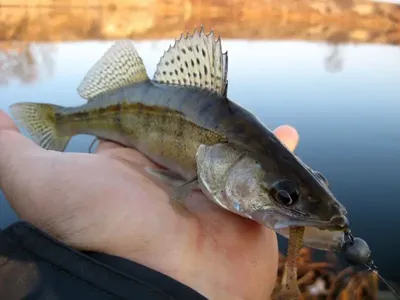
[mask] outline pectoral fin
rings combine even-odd
[[[173,191],[170,195],[169,197],[170,203],[172,207],[176,212],[182,216],[186,217],[190,217],[192,216],[188,210],[187,210],[185,205],[185,201],[188,197],[192,191],[198,187],[198,183],[197,176],[192,179],[184,183],[175,189]]]
[[[185,201],[192,191],[192,190],[197,188],[198,186],[198,181],[197,176],[196,176],[175,189],[171,194],[169,198],[170,198],[171,203],[173,204],[176,202],[180,204],[184,205]]]
[[[176,173],[166,169],[158,169],[147,167],[144,169],[152,176],[170,185],[175,187],[179,187],[185,184],[187,182],[186,181],[183,177]]]
[[[145,170],[152,176],[168,184],[169,185],[175,187],[169,197],[170,202],[174,209],[180,211],[185,210],[185,201],[190,194],[194,189],[198,188],[198,180],[196,176],[188,181],[178,174],[169,170],[163,169],[158,169],[146,167]]]

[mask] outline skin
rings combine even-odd
[[[32,223],[56,238],[78,249],[102,252],[130,259],[166,274],[191,287],[210,299],[241,299],[264,300],[269,298],[275,285],[278,262],[278,251],[276,234],[269,229],[219,208],[200,193],[195,192],[189,198],[187,203],[191,216],[179,213],[171,207],[168,197],[170,189],[161,183],[153,180],[141,169],[156,166],[138,152],[109,142],[101,142],[95,154],[81,153],[64,153],[44,150],[20,133],[13,122],[4,112],[0,111],[0,185],[11,205],[20,218]],[[299,137],[295,129],[289,126],[281,126],[273,132],[292,152],[297,145]]]

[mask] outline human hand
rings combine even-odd
[[[77,249],[101,252],[130,259],[166,274],[191,287],[210,299],[267,299],[271,294],[275,284],[278,262],[278,249],[275,232],[252,221],[233,214],[217,206],[197,191],[188,198],[188,208],[195,217],[189,217],[178,213],[171,206],[168,199],[169,187],[153,180],[143,169],[156,166],[137,151],[108,142],[101,142],[95,154],[81,153],[64,153],[44,150],[20,133],[13,122],[4,112],[0,111],[0,186],[18,216],[40,228],[56,238]],[[295,129],[283,125],[274,131],[277,136],[292,152],[297,145],[299,137]]]

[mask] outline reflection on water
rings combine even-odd
[[[339,45],[334,45],[333,47],[332,45],[332,50],[329,55],[325,58],[325,67],[327,71],[332,72],[338,72],[342,70],[343,66],[343,60],[340,51]]]
[[[276,42],[268,41],[223,40],[223,48],[229,52],[229,97],[257,114],[266,125],[272,128],[284,123],[292,124],[300,131],[301,139],[297,153],[311,167],[324,173],[328,179],[335,194],[348,208],[354,234],[369,240],[377,264],[384,275],[399,282],[400,276],[398,271],[400,242],[398,238],[400,232],[398,179],[400,172],[400,120],[399,116],[400,108],[400,52],[397,47],[381,45],[354,45],[283,41]],[[77,95],[76,88],[88,70],[113,42],[82,42],[78,43],[61,43],[56,46],[47,44],[34,44],[3,49],[2,66],[8,66],[7,85],[0,86],[0,109],[8,110],[9,105],[17,101],[51,102],[59,105],[74,106],[85,102]],[[164,50],[168,48],[171,40],[135,41],[137,49],[144,61],[149,74],[153,74],[157,63]],[[92,139],[87,136],[73,137],[67,151],[87,151]],[[0,226],[5,226],[15,218],[6,202],[2,199]],[[52,65],[52,76],[42,76],[42,71],[47,70],[47,64]],[[30,84],[22,85],[18,82],[26,82],[28,77]]]
[[[0,45],[0,85],[6,85],[15,79],[21,83],[32,83],[37,80],[42,76],[47,75],[52,75],[54,68],[54,62],[53,57],[55,49],[55,46],[51,44],[40,45],[33,43],[11,42],[2,42]]]
[[[11,80],[16,79],[22,83],[30,83],[45,75],[51,75],[55,48],[52,44],[38,44],[34,41],[69,41],[86,39],[97,40],[128,38],[137,40],[160,39],[165,38],[174,39],[187,30],[192,31],[195,26],[203,25],[207,28],[215,28],[217,33],[225,40],[229,38],[255,40],[263,39],[280,40],[325,41],[331,46],[323,60],[327,71],[335,73],[341,71],[344,66],[340,45],[344,43],[369,44],[400,44],[399,22],[400,18],[400,5],[363,1],[339,0],[273,1],[258,1],[249,5],[247,1],[238,0],[232,5],[225,0],[195,5],[189,0],[174,0],[160,3],[156,1],[151,8],[136,0],[126,0],[116,4],[100,1],[91,6],[73,2],[44,1],[30,5],[19,6],[7,1],[3,4],[0,16],[0,40],[12,41],[18,40],[27,42],[0,42],[0,84],[6,84]]]
[[[55,62],[54,58],[57,48],[56,44],[48,43],[39,43],[11,42],[0,42],[0,85],[6,85],[16,80],[22,84],[30,84],[37,80],[53,75],[55,66]],[[335,73],[341,71],[343,67],[343,58],[341,53],[339,44],[326,44],[328,48],[326,52],[326,57],[321,60],[328,72]],[[163,51],[165,49],[158,49],[156,42],[150,42],[153,50]]]

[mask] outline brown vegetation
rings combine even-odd
[[[298,260],[298,283],[302,295],[299,300],[307,299],[312,300],[331,300],[335,299],[340,300],[345,300],[349,299],[358,300],[373,300],[378,299],[378,276],[373,272],[368,271],[356,272],[352,267],[342,268],[333,253],[327,252],[326,260],[322,262],[313,261],[311,249],[303,247]],[[280,282],[285,260],[285,256],[281,254],[280,257],[277,285]]]

